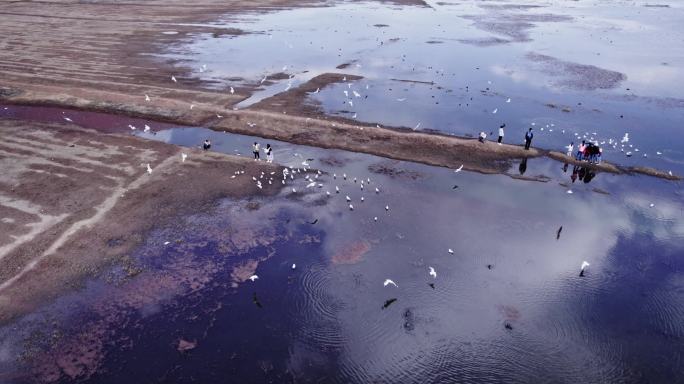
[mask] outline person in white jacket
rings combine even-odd
[[[505,124],[503,124],[499,127],[498,136],[498,144],[501,146],[504,135],[504,130]]]

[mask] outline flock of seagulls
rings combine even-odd
[[[314,159],[309,159],[302,161],[294,161],[300,166],[285,166],[280,173],[273,171],[269,173],[263,171],[250,177],[260,190],[266,183],[270,185],[279,182],[284,185],[291,184],[292,193],[297,193],[296,183],[301,182],[305,185],[304,190],[323,190],[327,188],[324,195],[329,198],[340,194],[343,190],[348,191],[350,186],[357,188],[362,193],[371,183],[370,177],[365,179],[343,173],[339,175],[333,172],[331,180],[324,183],[320,177],[324,174],[319,170],[312,169],[309,161]],[[355,199],[348,193],[344,193],[344,201],[352,212],[354,210],[353,201],[365,202],[364,196]],[[399,288],[398,283],[391,278],[386,278],[383,282],[383,287],[390,287]],[[427,275],[433,280],[437,280],[437,270],[432,266],[428,266]],[[589,264],[587,261],[583,261],[580,267],[580,277],[584,277]],[[398,299],[392,297],[386,301],[382,308],[387,308]],[[245,170],[235,171],[231,178],[235,178],[245,175]],[[556,232],[556,240],[560,239],[563,228],[561,225]],[[373,186],[374,194],[381,194],[380,186]],[[258,275],[254,274],[247,279],[252,282],[256,282]],[[455,254],[454,248],[447,248],[447,253],[451,255]],[[431,288],[435,290],[435,282],[427,282]],[[463,168],[463,164],[454,171],[459,173]],[[389,205],[385,204],[384,208],[386,212],[390,211]],[[308,223],[314,225],[318,222],[318,218]],[[296,270],[296,264],[292,263],[291,269]],[[377,222],[379,217],[375,216],[372,221]],[[303,157],[295,152],[294,157]],[[492,269],[492,265],[487,265],[488,269]]]

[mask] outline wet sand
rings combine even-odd
[[[237,199],[277,193],[280,184],[264,185],[264,189],[258,189],[250,176],[276,171],[279,167],[236,157],[175,146],[128,136],[96,132],[69,125],[0,121],[0,164],[3,170],[0,176],[0,201],[2,205],[0,228],[0,323],[5,323],[20,314],[29,312],[40,303],[79,286],[82,278],[96,276],[108,265],[120,264],[133,276],[139,271],[128,263],[127,253],[142,242],[149,231],[162,225],[172,225],[175,217],[207,210],[219,199],[226,197]],[[245,174],[231,178],[237,170],[244,170]],[[181,153],[189,154],[184,163],[181,158]],[[146,169],[148,163],[153,170],[150,175]]]

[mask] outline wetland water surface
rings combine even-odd
[[[237,36],[194,35],[162,56],[195,69],[193,76],[215,83],[217,88],[257,87],[255,94],[238,105],[242,108],[300,85],[320,74],[333,72],[362,76],[361,80],[337,82],[308,95],[308,102],[325,113],[369,123],[476,136],[482,130],[495,139],[499,125],[506,123],[506,143],[521,143],[526,127],[536,127],[535,145],[556,150],[586,138],[601,142],[607,156],[625,165],[645,165],[681,172],[684,162],[681,122],[684,117],[684,91],[675,85],[684,81],[684,32],[680,25],[684,9],[679,1],[664,1],[656,8],[649,2],[601,2],[583,1],[525,4],[512,1],[492,2],[428,2],[429,7],[366,3],[344,3],[326,7],[298,9],[227,17],[215,25],[238,28],[248,33]],[[628,132],[630,142],[620,141]]]
[[[297,169],[305,162],[322,173],[295,173],[276,197],[218,202],[167,227],[158,228],[120,265],[39,310],[0,328],[0,382],[154,382],[251,383],[276,382],[391,383],[436,382],[682,383],[684,332],[684,198],[680,184],[642,176],[593,175],[544,158],[514,164],[508,175],[480,175],[351,153],[272,142],[277,163]],[[517,142],[527,126],[538,127],[534,145],[555,149],[584,136],[608,142],[630,132],[630,142],[606,145],[605,159],[621,164],[644,164],[683,174],[682,90],[672,85],[682,79],[681,4],[668,0],[667,7],[646,7],[646,2],[570,2],[566,5],[521,6],[511,2],[429,2],[430,8],[360,3],[229,17],[218,24],[249,32],[236,37],[196,36],[164,55],[197,68],[195,75],[222,88],[258,85],[258,91],[238,107],[245,108],[323,73],[340,72],[363,76],[359,81],[331,85],[308,97],[324,112],[361,121],[462,134],[493,131],[505,121],[507,142]],[[263,139],[192,128],[172,128],[151,124],[156,133],[135,133],[148,139],[195,147],[209,137],[214,151],[251,157],[251,142]],[[102,130],[120,130],[149,123],[78,114]],[[231,176],[280,184],[283,174],[225,174]],[[30,110],[7,106],[2,117],[42,119]],[[548,182],[523,181],[509,175],[548,176]],[[287,73],[282,79],[259,83],[263,76]],[[43,118],[50,122],[64,117],[51,109]],[[622,155],[638,148],[649,157]],[[580,264],[590,264],[581,278]],[[390,278],[397,286],[382,284]]]
[[[34,381],[161,382],[532,382],[541,377],[550,382],[675,382],[681,379],[684,294],[682,283],[684,224],[680,185],[647,177],[597,175],[588,183],[573,181],[556,161],[529,159],[526,172],[551,176],[549,183],[516,180],[506,176],[480,175],[344,152],[303,147],[271,141],[277,162],[297,169],[305,161],[323,173],[309,172],[317,184],[309,189],[303,173],[296,174],[276,197],[224,202],[156,231],[131,256],[130,267],[113,269],[76,292],[0,330],[3,342],[2,370],[25,380],[11,356],[18,356]],[[195,146],[209,137],[215,151],[251,156],[250,143],[264,140],[194,128],[180,128],[139,135],[180,145]],[[236,175],[280,184],[282,175]],[[583,278],[579,276],[581,262],[590,262]],[[386,278],[398,285],[382,286]]]

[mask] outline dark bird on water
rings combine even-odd
[[[433,289],[435,289],[435,287],[434,283],[428,283],[429,286]]]
[[[513,328],[511,324],[510,323],[506,323],[505,326],[506,329],[508,330],[512,330]]]
[[[493,265],[492,264],[488,264],[487,267],[490,271],[493,267]]]
[[[386,309],[388,307],[396,301],[398,300],[395,298],[391,298],[393,299],[386,300],[386,301],[383,306],[382,309]]]
[[[316,219],[312,222],[310,222],[311,225],[315,225],[318,221],[318,219]]]
[[[563,228],[563,226],[560,226],[560,227],[557,232],[557,240],[559,239]]]
[[[253,300],[254,304],[259,308],[262,308],[262,305],[258,299],[256,294],[254,291],[253,296]]]

